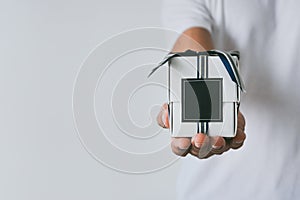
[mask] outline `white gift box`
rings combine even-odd
[[[233,137],[236,135],[238,114],[238,109],[240,102],[240,92],[244,90],[244,85],[239,73],[239,56],[238,52],[224,52],[216,50],[201,52],[197,52],[189,50],[184,52],[171,53],[161,62],[159,66],[152,71],[150,75],[161,66],[168,62],[168,92],[169,114],[170,133],[172,137],[191,137],[199,132],[214,136]]]

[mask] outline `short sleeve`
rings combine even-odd
[[[194,27],[201,27],[207,29],[211,34],[212,28],[212,18],[210,13],[207,7],[205,0],[164,0],[162,6],[162,23],[163,27],[182,33],[189,28]]]

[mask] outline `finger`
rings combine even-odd
[[[242,113],[240,112],[238,112],[238,122],[237,127],[243,130],[244,131],[245,130],[245,126],[246,124],[245,119]]]
[[[231,148],[236,149],[240,148],[243,144],[246,138],[246,134],[245,134],[244,130],[243,130],[240,128],[238,128],[237,131],[237,133],[235,137],[231,139],[230,146]]]
[[[222,154],[224,151],[226,146],[226,142],[224,138],[222,137],[217,136],[215,137],[210,137],[211,153],[214,154]]]
[[[168,104],[165,103],[165,105],[164,103],[160,111],[157,116],[157,123],[163,128],[169,128],[168,110]]]
[[[219,136],[217,137],[207,137],[209,140],[209,144],[206,150],[208,152],[202,154],[201,158],[204,159],[206,159],[214,155],[220,155],[224,152],[228,150],[228,148],[226,148],[226,143],[224,138]]]
[[[202,146],[204,142],[206,142],[207,135],[206,135],[202,133],[197,133],[199,134],[195,134],[192,138],[191,141],[194,146],[198,149]]]
[[[190,149],[191,145],[191,138],[185,137],[173,137],[171,143],[171,148],[173,152],[174,153],[179,156],[186,156],[188,153]]]
[[[200,134],[197,134],[193,136],[191,140],[191,146],[190,153],[195,156],[198,157],[198,154],[201,146],[205,139],[205,135],[204,134],[198,135]],[[197,139],[198,143],[197,141],[197,145],[195,145],[195,138],[197,137],[201,137]]]
[[[209,141],[209,137],[206,135],[202,133],[197,133],[192,139],[191,154],[201,159],[204,158],[206,158],[209,154],[211,150],[211,146]]]

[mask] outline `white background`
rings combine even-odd
[[[80,65],[95,46],[112,35],[133,28],[148,26],[160,26],[160,0],[144,1],[134,0],[122,1],[111,0],[107,1],[49,0],[42,1],[34,0],[0,0],[0,160],[0,199],[7,200],[70,199],[74,200],[85,199],[93,200],[100,199],[174,199],[176,177],[179,166],[179,162],[168,168],[152,174],[132,175],[117,172],[104,167],[95,160],[85,151],[78,138],[75,129],[72,116],[72,88]]]

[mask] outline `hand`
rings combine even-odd
[[[202,133],[195,134],[192,138],[188,137],[173,137],[171,144],[172,151],[177,155],[181,156],[185,156],[189,153],[197,157],[198,158],[203,159],[208,158],[214,155],[220,155],[225,152],[231,149],[238,149],[243,146],[243,144],[246,138],[245,129],[245,119],[242,113],[240,111],[238,114],[238,119],[237,132],[235,138],[225,138],[218,136],[211,137],[206,135]],[[157,117],[157,121],[160,126],[164,128],[169,128],[168,109],[168,105],[164,104],[161,109]]]

